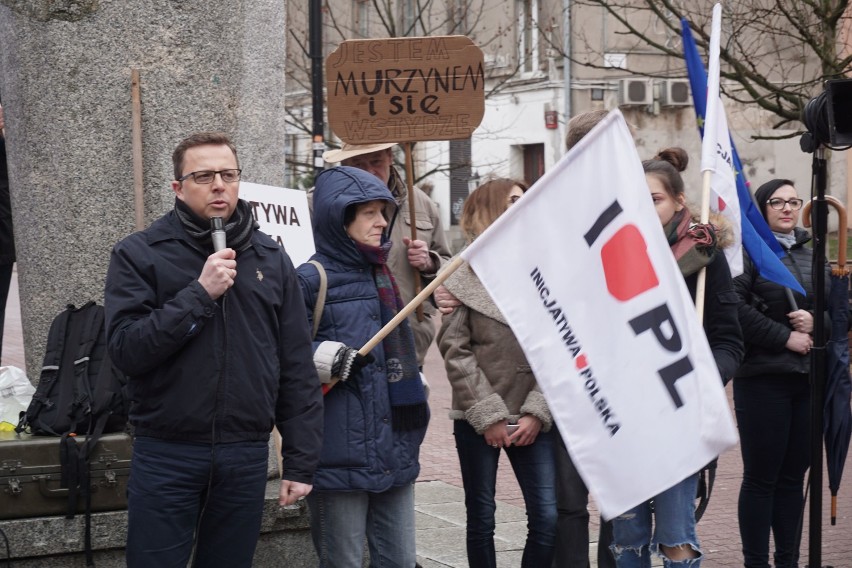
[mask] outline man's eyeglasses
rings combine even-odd
[[[803,200],[798,198],[794,198],[786,200],[779,198],[772,198],[767,201],[768,205],[775,210],[782,210],[788,203],[792,210],[799,210],[803,205]]]
[[[228,183],[239,181],[241,174],[241,169],[224,169],[226,170],[210,171],[198,171],[189,173],[177,179],[177,181],[183,181],[190,177],[198,184],[209,184],[213,182],[216,174],[220,175],[223,182]]]

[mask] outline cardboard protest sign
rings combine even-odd
[[[315,251],[313,239],[311,220],[307,202],[307,197],[304,191],[258,184],[242,181],[240,185],[240,198],[247,201],[251,207],[252,215],[260,226],[260,230],[270,236],[283,247],[296,267],[308,260]]]
[[[484,113],[484,68],[482,51],[466,36],[427,37],[346,40],[326,59],[328,114],[329,124],[340,139],[350,144],[458,139],[469,137],[482,120]]]

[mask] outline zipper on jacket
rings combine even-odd
[[[220,389],[226,372],[227,364],[227,314],[226,310],[227,298],[227,291],[222,297],[221,307],[223,323],[222,352],[222,365],[221,370],[217,377],[216,382],[213,415],[211,429],[210,465],[206,495],[199,514],[193,541],[189,564],[192,568],[196,568],[198,538],[204,514],[211,494],[214,477],[216,433],[217,414]]]
[[[222,296],[221,307],[223,325],[222,344],[222,359],[220,371],[216,383],[211,439],[213,444],[217,442],[216,438],[217,428],[218,412],[220,405],[220,397],[222,386],[225,381],[227,371],[228,355],[228,320],[226,307],[228,302],[228,296],[227,292]]]

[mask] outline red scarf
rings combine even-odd
[[[688,276],[699,271],[710,263],[717,248],[716,229],[714,225],[693,223],[688,210],[685,208],[678,212],[674,216],[664,227],[664,231],[667,237],[671,249],[684,277]]]

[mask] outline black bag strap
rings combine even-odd
[[[87,567],[94,566],[91,532],[91,516],[92,512],[91,505],[91,486],[89,460],[89,455],[91,450],[87,450],[84,456],[80,457],[80,465],[83,483],[81,488],[83,492],[85,505],[84,514],[84,548],[86,564]]]
[[[76,432],[78,424],[82,419],[87,418],[91,411],[91,403],[93,396],[93,389],[88,376],[88,369],[89,359],[99,331],[103,324],[103,316],[102,309],[91,300],[78,309],[72,309],[71,317],[67,326],[64,341],[65,347],[59,369],[60,375],[58,379],[60,386],[65,385],[74,389],[74,396],[70,416],[70,423],[69,432]]]
[[[89,463],[89,459],[96,442],[92,443],[91,437],[82,445],[77,443],[75,436],[65,433],[60,440],[61,487],[68,489],[66,518],[71,519],[76,515],[78,499],[81,495],[84,500],[84,547],[86,566],[94,566],[91,535],[91,483]],[[106,421],[104,417],[101,429]]]
[[[315,339],[320,323],[321,317],[323,312],[327,294],[327,274],[322,264],[315,260],[309,260],[308,262],[316,267],[320,278],[320,285],[313,312],[313,322],[311,338]]]
[[[75,437],[66,433],[61,436],[59,444],[60,464],[61,468],[60,487],[68,490],[66,518],[69,519],[73,518],[76,513],[78,490],[81,484],[80,473],[80,458],[78,448]]]
[[[94,401],[94,388],[89,379],[87,371],[92,353],[102,331],[104,319],[103,308],[91,300],[76,311],[75,316],[82,319],[78,328],[71,330],[66,338],[66,343],[77,344],[74,362],[74,367],[81,389],[78,396],[85,394],[89,401]]]
[[[699,522],[707,508],[715,481],[716,472],[718,463],[718,457],[712,461],[700,471],[698,484],[697,497],[699,501],[695,510],[695,523]]]

